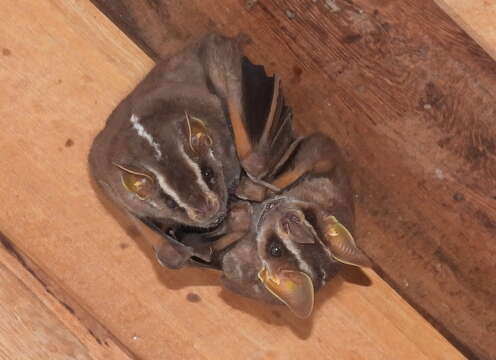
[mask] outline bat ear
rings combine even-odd
[[[115,163],[112,164],[117,167],[121,170],[121,182],[125,189],[136,194],[142,201],[148,198],[153,194],[155,186],[155,182],[153,178],[149,175],[140,171]]]
[[[187,131],[189,142],[190,149],[195,152],[199,152],[202,148],[209,147],[213,145],[213,141],[209,133],[206,123],[202,120],[189,114],[186,110],[185,115]]]
[[[287,306],[298,318],[306,318],[310,316],[312,312],[314,303],[314,289],[312,280],[307,274],[299,271],[282,270],[272,276],[265,267],[257,274],[260,280],[268,291]]]
[[[371,267],[371,262],[365,254],[357,246],[353,237],[346,227],[339,222],[334,216],[328,216],[325,220],[326,226],[325,237],[333,258],[340,262],[361,267]]]
[[[313,244],[318,238],[314,228],[305,218],[304,214],[299,210],[289,212],[282,217],[279,222],[278,227],[280,237],[285,237],[297,243],[304,244]]]

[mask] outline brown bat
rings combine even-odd
[[[89,155],[90,171],[96,183],[105,196],[134,219],[156,250],[159,262],[171,268],[179,268],[192,261],[213,267],[211,241],[224,230],[223,220],[228,212],[229,200],[238,184],[241,169],[232,135],[238,140],[238,152],[257,155],[261,164],[277,162],[292,140],[289,120],[291,113],[284,104],[277,78],[267,78],[262,67],[251,64],[242,54],[237,40],[211,33],[179,53],[157,64],[141,83],[120,103],[110,116],[104,128],[95,139]],[[248,156],[248,164],[256,163]]]
[[[336,144],[330,139],[318,133],[301,141],[293,154],[271,181],[275,186],[286,185],[282,191],[270,197],[261,204],[245,205],[244,213],[236,214],[237,221],[230,227],[239,239],[237,224],[241,224],[240,228],[247,229],[246,222],[238,219],[245,217],[250,219],[250,230],[235,243],[228,246],[221,255],[224,285],[240,294],[270,302],[283,302],[298,316],[304,318],[312,313],[314,293],[336,274],[339,268],[339,262],[360,266],[370,266],[369,260],[357,246],[352,235],[354,220],[353,198],[343,159]]]

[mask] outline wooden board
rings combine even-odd
[[[145,2],[93,0],[153,57],[169,54],[181,41],[188,41],[205,31],[217,30],[230,34],[244,33],[253,40],[246,50],[252,60],[265,64],[282,76],[284,89],[304,132],[323,131],[337,138],[354,167],[358,209],[359,242],[376,263],[381,275],[466,354],[485,358],[496,357],[496,279],[495,275],[496,237],[496,63],[431,0],[291,0],[227,1],[203,0],[192,1],[164,0]],[[478,20],[472,20],[472,29],[485,25],[478,33],[491,39],[489,29],[495,29],[494,16],[482,17],[482,13],[493,8],[492,1],[438,0],[452,6],[459,15],[479,13]]]
[[[71,333],[66,330],[62,325],[30,292],[25,286],[0,263],[0,280],[2,284],[0,288],[0,314],[2,321],[0,328],[0,359],[7,360],[18,358],[19,354],[31,359],[37,358],[56,359],[77,359],[86,360],[90,358],[86,350]]]
[[[496,2],[492,0],[436,0],[436,3],[444,10],[473,38],[496,60]]]
[[[0,233],[0,360],[24,359],[109,359],[124,360],[134,358],[129,351],[76,302],[72,299],[34,264],[17,252],[13,244]]]
[[[48,279],[57,286],[57,297],[72,300],[117,340],[122,351],[142,359],[302,359],[306,358],[359,359],[458,359],[464,357],[372,271],[367,272],[371,286],[359,286],[338,278],[317,296],[317,309],[313,319],[300,321],[291,316],[284,308],[264,305],[220,290],[217,273],[196,270],[168,271],[158,267],[140,247],[141,241],[132,228],[121,228],[97,199],[91,187],[87,171],[86,158],[91,141],[117,103],[151,68],[152,62],[89,3],[75,0],[21,1],[3,3],[4,18],[0,30],[0,44],[4,48],[0,71],[4,97],[0,103],[0,168],[4,169],[0,196],[3,212],[0,221],[0,228],[8,239],[3,241],[20,262],[30,259],[32,276]],[[108,359],[104,354],[94,358]]]

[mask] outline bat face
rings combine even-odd
[[[315,292],[336,275],[342,263],[359,266],[370,266],[370,262],[357,246],[347,226],[353,226],[353,205],[339,189],[343,190],[338,179],[331,180],[326,178],[311,177],[301,182],[291,189],[256,206],[253,211],[251,232],[225,253],[222,260],[223,278],[225,286],[238,293],[268,302],[282,302],[297,316],[303,318],[308,317],[312,311]]]
[[[139,215],[161,220],[172,221],[194,227],[206,228],[218,224],[225,217],[227,198],[227,190],[230,184],[226,184],[223,166],[224,155],[230,149],[224,149],[214,134],[209,134],[202,119],[195,114],[184,113],[166,114],[157,113],[147,118],[141,118],[134,113],[130,119],[131,126],[128,130],[129,136],[122,136],[121,141],[125,142],[120,148],[126,151],[118,153],[112,160],[114,177],[121,185],[118,190],[127,207],[134,212],[139,209]],[[168,121],[160,121],[160,117],[168,116]],[[198,134],[189,135],[190,131]]]
[[[91,173],[99,186],[111,200],[164,238],[164,244],[152,240],[160,263],[172,268],[182,267],[190,257],[198,257],[207,262],[210,257],[208,248],[204,248],[201,239],[222,233],[227,209],[228,195],[233,193],[240,177],[240,165],[231,131],[236,134],[245,115],[247,99],[256,104],[256,111],[245,116],[250,120],[261,116],[259,127],[263,127],[265,117],[271,107],[273,79],[265,78],[265,73],[257,70],[260,76],[252,77],[253,65],[243,60],[238,41],[215,34],[209,34],[182,51],[157,65],[126,99],[114,110],[105,127],[95,139],[89,156]],[[253,86],[245,85],[253,79]]]
[[[135,101],[120,119],[118,129],[108,126],[99,135],[95,141],[90,158],[93,174],[104,190],[112,199],[137,218],[150,220],[162,229],[185,227],[206,231],[219,225],[225,216],[229,189],[235,186],[238,180],[240,168],[221,106],[216,98],[206,96],[201,100],[183,98],[169,99],[164,96],[147,96],[146,101]]]
[[[239,293],[271,302],[283,302],[299,317],[305,318],[309,316],[313,308],[314,292],[337,273],[339,265],[332,257],[325,243],[321,240],[316,228],[315,217],[312,212],[316,211],[315,205],[284,197],[277,197],[267,201],[261,205],[255,220],[253,232],[244,239],[224,257],[224,281],[226,286]]]

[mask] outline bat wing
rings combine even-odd
[[[209,89],[220,98],[227,112],[233,134],[234,142],[240,162],[249,177],[255,182],[277,190],[264,179],[289,158],[295,149],[299,139],[295,139],[292,129],[292,110],[285,104],[280,84],[280,80],[276,75],[271,77],[267,75],[263,66],[253,64],[247,58],[242,56],[238,40],[215,34],[209,34],[200,43],[200,55]]]
[[[241,159],[242,166],[252,179],[261,180],[274,171],[280,162],[287,158],[293,151],[298,140],[294,136],[292,128],[292,111],[285,103],[280,84],[280,80],[277,75],[271,77],[267,75],[263,66],[252,64],[245,56],[242,60],[242,101],[244,113],[243,119],[246,136],[250,142],[251,148],[249,153]]]

